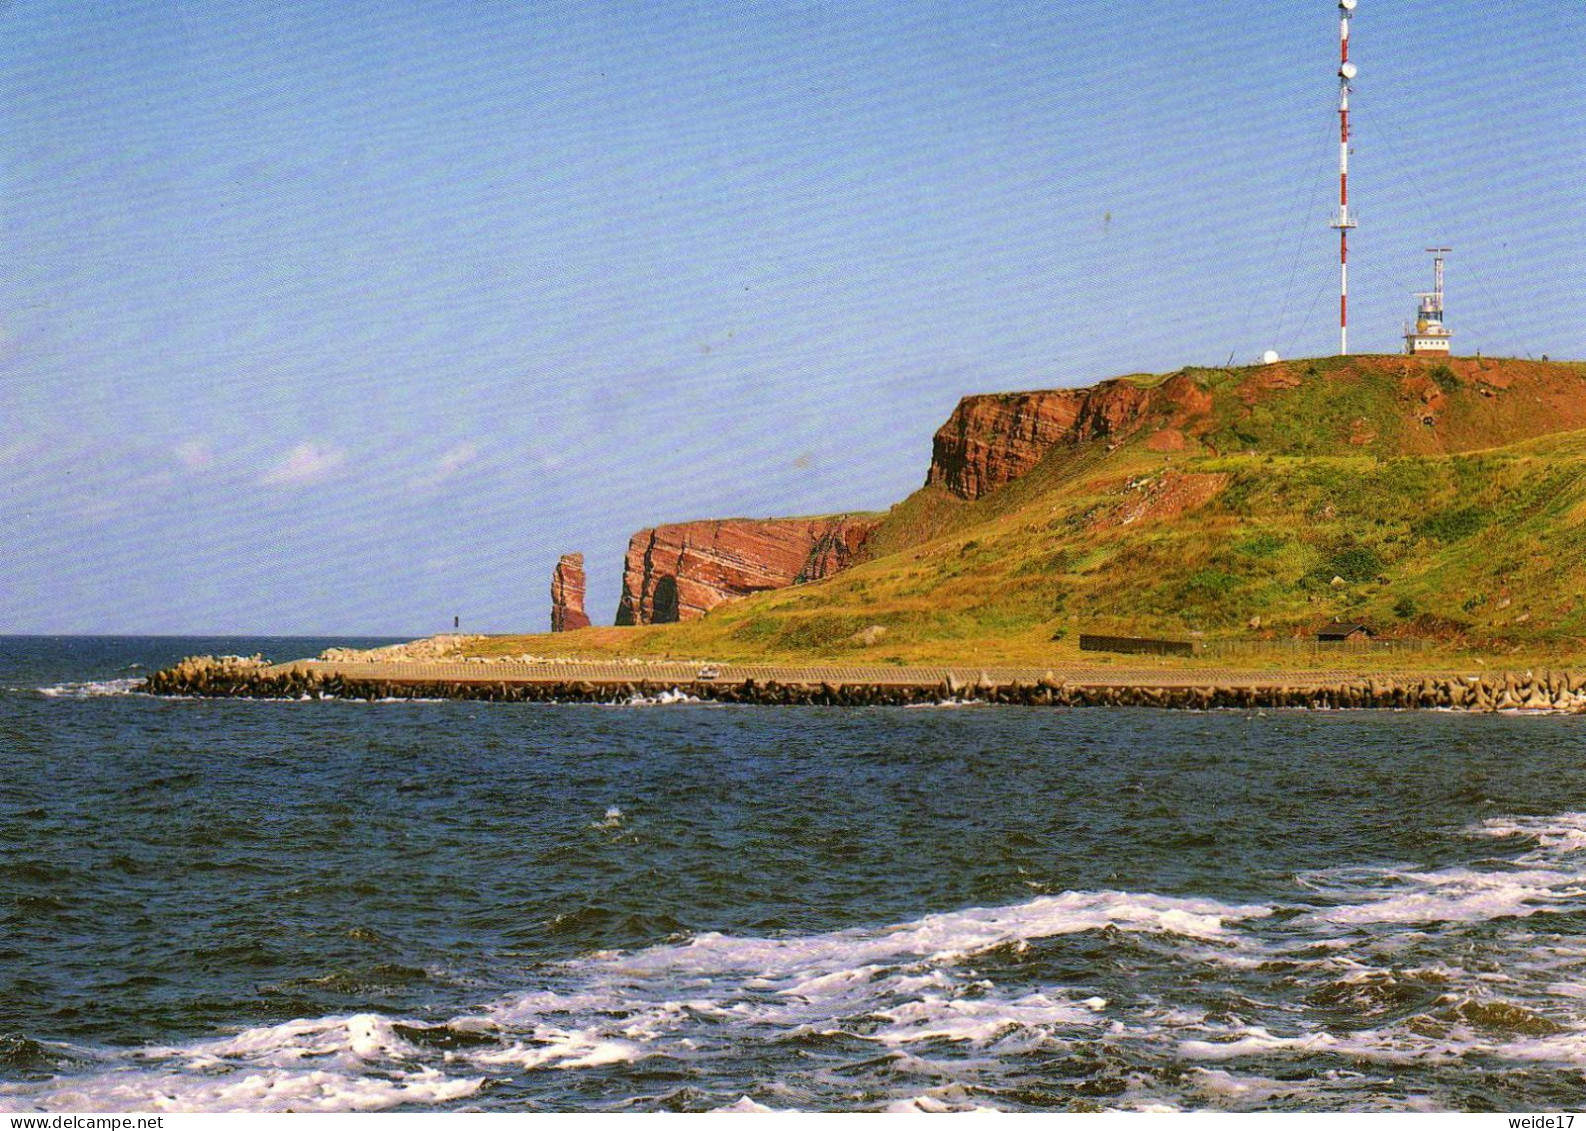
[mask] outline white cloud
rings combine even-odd
[[[209,443],[201,440],[191,440],[178,444],[172,449],[172,453],[178,464],[186,471],[192,473],[201,473],[211,469],[215,463],[215,455]]]
[[[261,476],[260,483],[271,486],[300,486],[322,481],[334,475],[346,461],[346,452],[332,446],[306,441],[295,446],[281,462]]]
[[[463,442],[453,447],[444,453],[429,467],[412,479],[412,486],[419,488],[433,487],[450,478],[476,459],[479,454],[479,447],[474,442]]]
[[[448,478],[477,457],[479,450],[476,444],[469,442],[464,442],[444,453],[436,463],[435,476],[437,480]]]

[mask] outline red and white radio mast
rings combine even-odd
[[[1349,59],[1349,36],[1351,20],[1358,0],[1337,0],[1340,11],[1340,65],[1338,71],[1340,82],[1339,114],[1340,122],[1340,154],[1339,211],[1331,226],[1340,231],[1341,290],[1340,295],[1340,354],[1348,355],[1348,266],[1347,243],[1348,231],[1357,225],[1348,210],[1348,160],[1350,149],[1349,98],[1351,82],[1359,71]]]

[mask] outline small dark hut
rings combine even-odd
[[[1318,631],[1317,638],[1320,642],[1362,642],[1375,636],[1375,631],[1363,623],[1336,623],[1327,625]]]

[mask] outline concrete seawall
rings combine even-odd
[[[1179,671],[1035,671],[1030,669],[862,668],[724,665],[703,675],[697,666],[676,664],[477,664],[464,662],[402,664],[298,662],[283,665],[200,656],[150,676],[141,689],[152,694],[242,698],[457,699],[510,702],[621,703],[672,694],[725,703],[846,706],[911,705],[956,701],[1039,706],[1125,706],[1188,709],[1317,708],[1457,709],[1475,711],[1544,710],[1586,713],[1586,673],[1558,672],[1488,673],[1472,675],[1400,673],[1366,676],[1335,672],[1247,673]]]

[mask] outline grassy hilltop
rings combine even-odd
[[[488,653],[670,656],[729,660],[821,658],[849,662],[1059,662],[1076,658],[1079,632],[1242,640],[1296,636],[1336,618],[1365,621],[1385,634],[1433,640],[1448,661],[1471,653],[1542,662],[1586,657],[1586,364],[1501,360],[1353,357],[1230,370],[1188,370],[1163,378],[1131,377],[1113,384],[1167,392],[1127,429],[1053,446],[1033,469],[973,501],[929,485],[893,508],[867,546],[866,561],[826,581],[768,593],[719,607],[698,622],[633,629],[593,629],[568,636],[495,638],[480,648]]]

